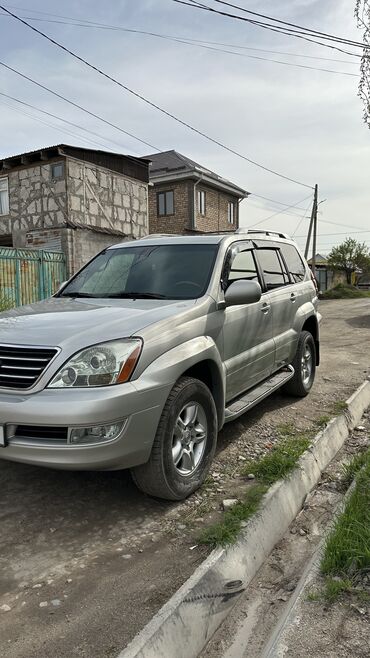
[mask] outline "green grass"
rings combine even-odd
[[[320,428],[322,428],[326,426],[330,421],[332,418],[332,416],[328,415],[323,415],[316,419],[315,421],[315,425]]]
[[[349,487],[356,475],[365,465],[370,457],[370,449],[366,451],[358,454],[353,457],[353,458],[348,464],[344,464],[342,468],[343,477],[342,480],[345,485]]]
[[[199,543],[211,546],[211,547],[224,546],[234,543],[241,529],[242,522],[247,520],[256,513],[260,505],[263,496],[269,487],[259,484],[254,484],[247,492],[243,501],[238,503],[224,514],[222,521],[212,525],[204,530],[198,539]]]
[[[327,539],[321,565],[322,573],[331,577],[336,576],[344,580],[349,580],[353,583],[364,573],[370,569],[370,450],[365,453],[363,469],[357,475],[355,487],[347,502],[344,510],[337,520]],[[362,460],[360,456],[347,471],[348,477],[352,477],[355,472],[360,466]]]
[[[253,473],[257,481],[248,489],[244,499],[224,514],[223,519],[204,530],[198,539],[199,543],[210,545],[211,547],[224,546],[234,543],[241,529],[241,523],[247,520],[258,511],[261,501],[269,486],[280,479],[287,477],[296,465],[299,458],[308,447],[312,439],[313,433],[298,434],[292,424],[284,424],[277,427],[283,441],[259,460],[246,462],[243,467],[243,474]]]
[[[356,287],[344,284],[339,284],[334,287],[326,291],[320,295],[320,299],[346,299],[361,298],[370,297],[370,291],[360,290]]]
[[[296,435],[286,434],[281,443],[277,444],[270,452],[257,461],[250,461],[245,464],[243,470],[245,474],[253,473],[258,480],[263,484],[270,485],[283,478],[286,478],[295,467],[299,458],[311,443],[312,437],[310,433]]]
[[[348,406],[346,402],[347,401],[339,400],[337,401],[335,401],[332,406],[333,410],[334,413],[339,414],[346,410],[347,410]]]

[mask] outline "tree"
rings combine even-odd
[[[361,243],[352,238],[347,238],[343,243],[336,247],[333,247],[329,255],[327,260],[329,268],[339,271],[344,271],[346,275],[347,283],[352,284],[352,274],[370,271],[370,251],[365,243]]]
[[[363,43],[369,47],[364,47],[363,54],[361,61],[360,71],[361,75],[358,90],[358,96],[362,99],[364,106],[364,111],[363,116],[365,124],[370,128],[370,0],[356,0],[355,9],[355,16],[357,20],[358,27],[363,30]]]

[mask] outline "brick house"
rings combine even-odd
[[[170,233],[181,234],[195,232],[235,231],[239,226],[239,205],[242,200],[248,197],[248,192],[174,150],[152,154],[145,158],[151,161],[150,170],[149,205],[149,227],[150,233]]]
[[[63,251],[66,257],[68,273],[73,273],[97,253],[110,244],[148,235],[148,197],[149,163],[146,159],[102,151],[82,148],[61,144],[16,156],[0,159],[0,246]]]

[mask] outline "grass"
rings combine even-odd
[[[221,522],[212,525],[203,531],[199,538],[199,543],[211,546],[211,547],[224,546],[234,543],[242,527],[242,522],[247,520],[257,512],[263,496],[269,487],[259,484],[254,484],[247,492],[243,500],[227,511],[225,513]]]
[[[298,435],[292,424],[279,425],[278,431],[282,437],[282,442],[257,461],[246,462],[243,467],[243,474],[254,473],[257,482],[248,489],[243,500],[229,510],[225,512],[221,521],[214,524],[204,530],[198,539],[199,543],[208,545],[212,547],[229,545],[235,542],[242,526],[242,522],[247,520],[258,511],[263,497],[271,484],[289,475],[296,465],[299,458],[308,447],[312,439],[313,433],[300,434]]]
[[[336,401],[335,401],[332,406],[333,410],[334,413],[339,414],[346,410],[347,410],[348,406],[346,401],[340,400]]]
[[[315,421],[315,425],[320,428],[322,428],[326,426],[330,421],[332,418],[332,416],[328,415],[323,415],[316,419]]]
[[[333,585],[333,577],[335,578],[334,583],[350,582],[352,588],[362,575],[370,570],[370,449],[366,453],[355,458],[346,469],[347,478],[351,478],[358,472],[355,487],[347,502],[345,509],[336,521],[334,526],[327,539],[321,565],[321,572],[329,577],[325,589],[325,596],[333,599],[343,591],[338,585]]]
[[[348,464],[344,464],[342,468],[343,476],[342,480],[345,485],[349,487],[356,475],[365,465],[370,456],[370,449],[366,451],[358,454],[353,457],[353,458]]]
[[[361,290],[353,286],[346,284],[339,284],[319,295],[321,299],[344,299],[363,298],[370,297],[370,291]]]

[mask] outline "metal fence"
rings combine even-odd
[[[0,247],[0,306],[12,307],[30,303],[50,297],[66,278],[66,266],[64,254],[60,253],[38,250],[4,248]]]

